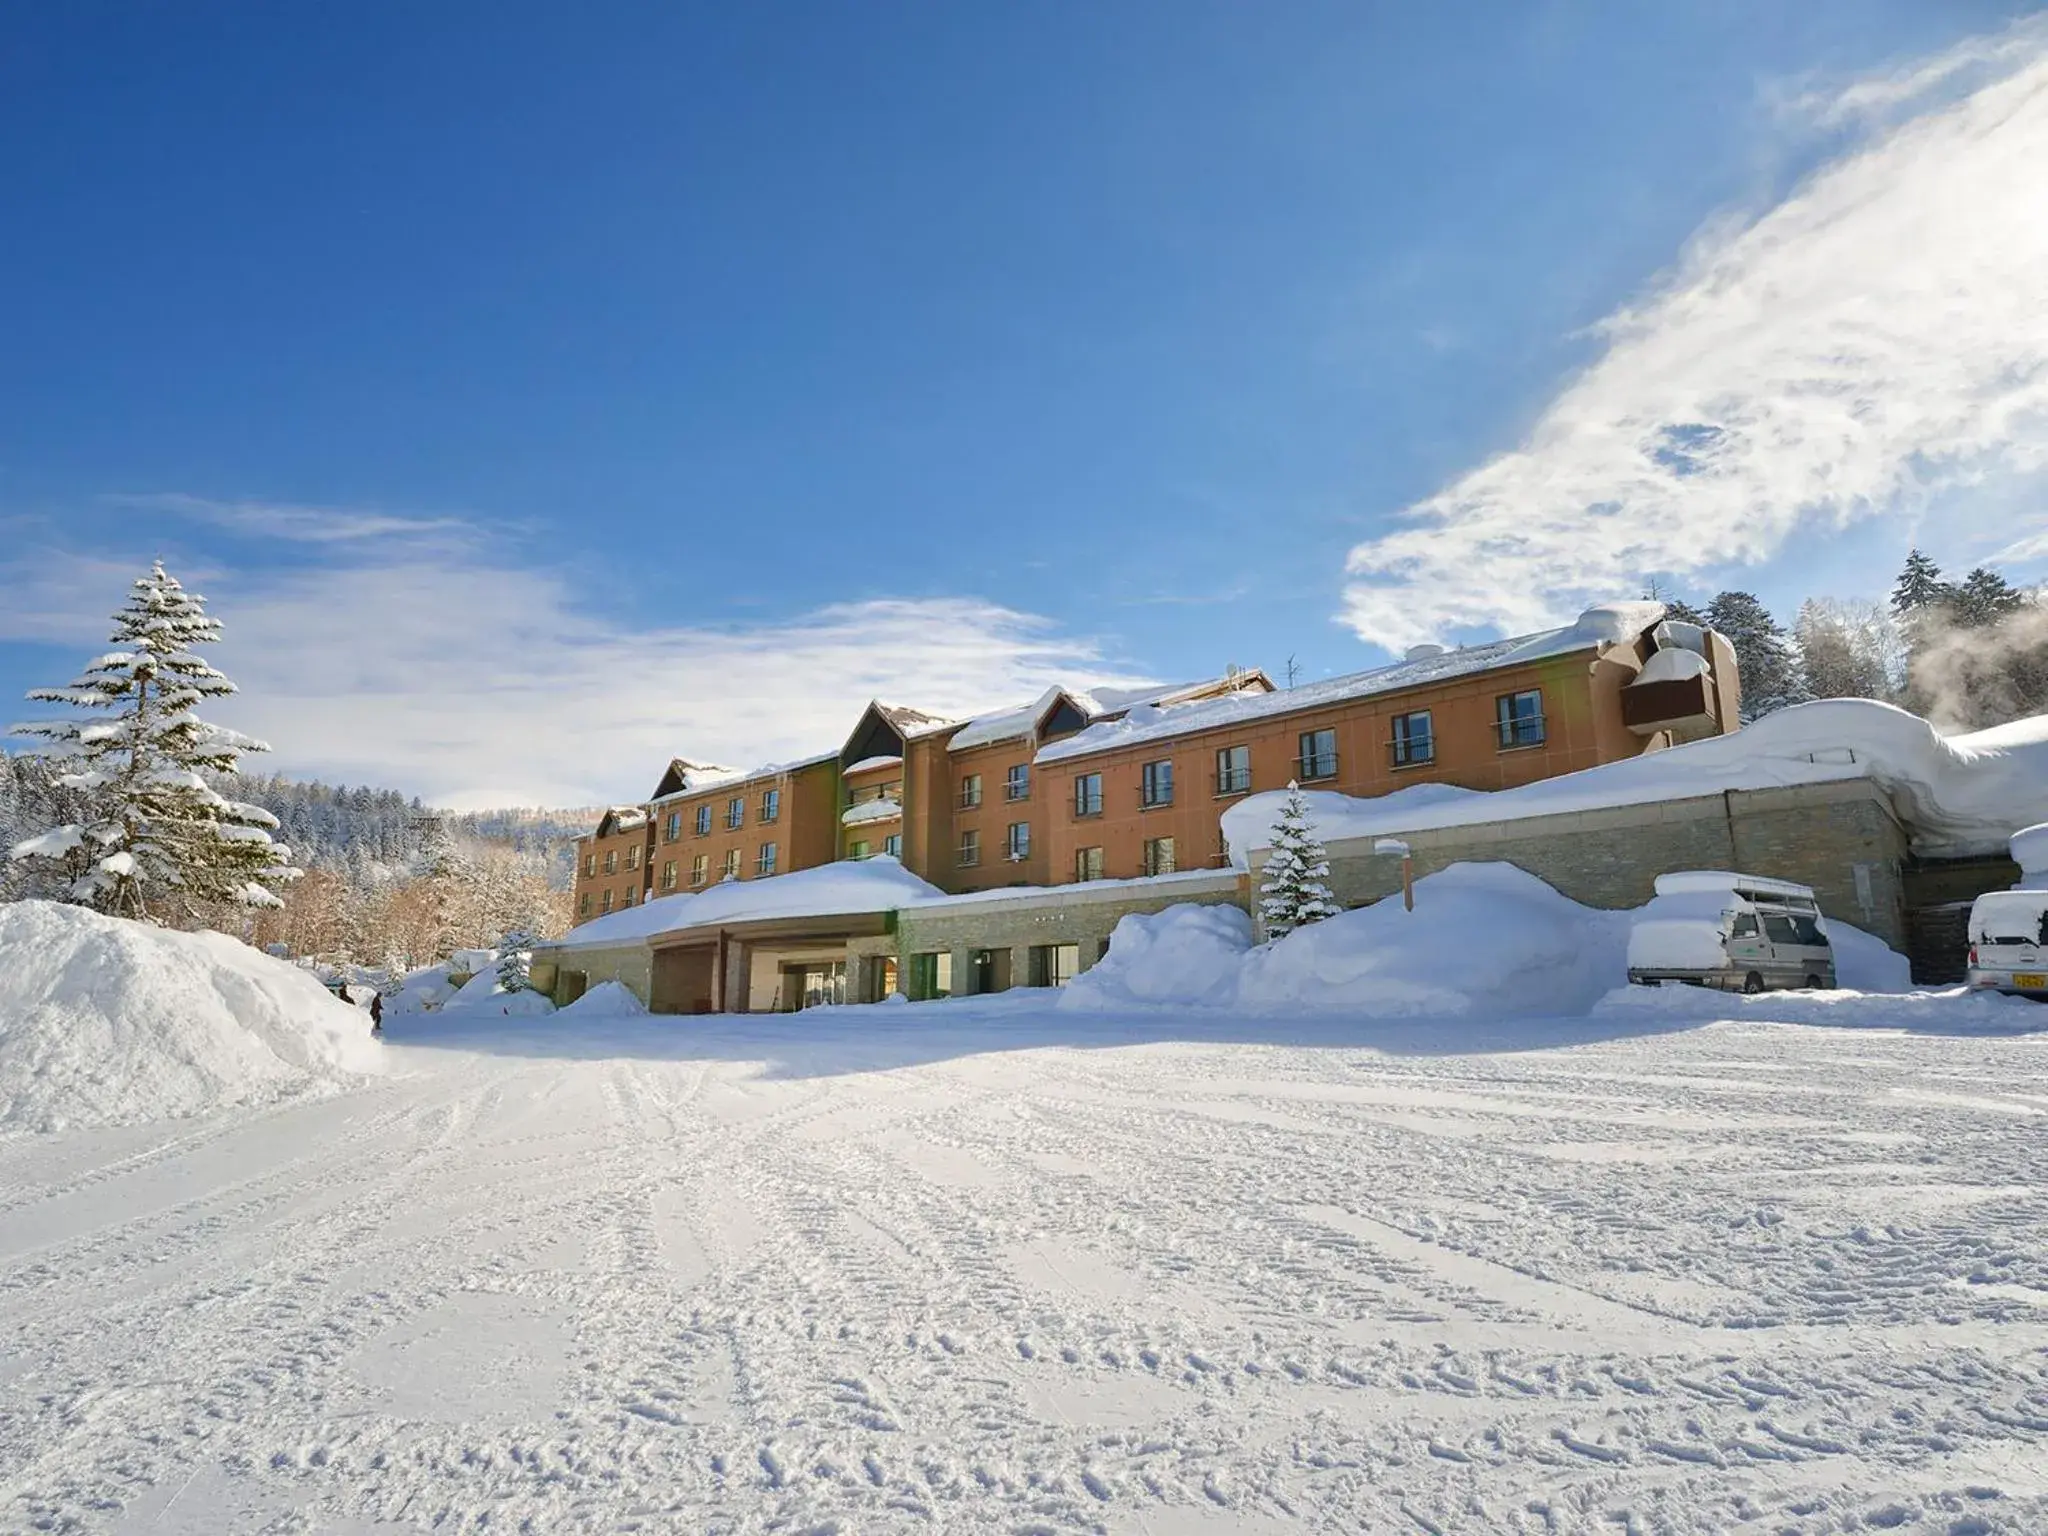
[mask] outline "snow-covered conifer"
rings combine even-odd
[[[69,687],[32,690],[29,698],[101,712],[101,717],[34,722],[13,729],[51,744],[44,750],[73,768],[56,781],[87,796],[87,813],[14,845],[13,858],[64,872],[63,897],[113,915],[136,917],[192,916],[221,905],[272,907],[280,900],[271,885],[298,876],[271,835],[277,820],[259,808],[227,800],[205,777],[234,773],[241,753],[268,750],[264,744],[200,720],[192,711],[203,700],[231,695],[236,687],[195,650],[218,639],[221,625],[204,612],[203,599],[186,591],[159,563],[134,583],[128,603],[115,616],[114,651],[95,659]]]
[[[1260,912],[1265,930],[1270,938],[1280,938],[1300,927],[1341,913],[1327,882],[1330,871],[1326,851],[1315,832],[1299,785],[1290,781],[1288,797],[1274,826],[1273,843],[1262,874]]]
[[[1759,599],[1749,592],[1725,591],[1717,595],[1704,611],[1711,627],[1727,638],[1736,654],[1741,695],[1741,721],[1746,724],[1788,705],[1803,702],[1810,698],[1791,639]]]
[[[497,964],[497,980],[503,991],[514,992],[531,990],[531,953],[535,940],[534,935],[523,929],[512,929],[504,933],[499,942],[499,958]]]

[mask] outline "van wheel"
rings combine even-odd
[[[1742,989],[1745,995],[1757,995],[1762,993],[1765,989],[1764,981],[1760,973],[1751,972],[1746,977]]]
[[[1803,987],[1807,990],[1822,990],[1822,980],[1816,975],[1808,975],[1804,980]]]

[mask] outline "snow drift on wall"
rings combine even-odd
[[[2048,715],[1966,735],[1944,737],[1923,719],[1888,704],[1862,699],[1834,699],[1787,707],[1736,732],[1511,789],[1421,801],[1399,794],[1365,800],[1323,792],[1309,798],[1316,829],[1325,842],[1396,834],[1789,785],[1867,778],[1884,790],[1921,856],[1948,857],[2002,852],[2015,829],[2048,819]],[[1272,791],[1242,800],[1223,813],[1222,826],[1240,868],[1254,851],[1268,847],[1284,794]]]
[[[218,933],[176,933],[45,901],[0,905],[0,1129],[37,1131],[147,1121],[336,1090],[381,1069],[381,1050],[370,1037],[368,1014],[337,1000],[309,973]]]

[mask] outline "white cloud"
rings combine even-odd
[[[248,536],[318,544],[354,543],[384,539],[404,541],[412,546],[427,541],[451,549],[476,545],[479,531],[472,521],[452,516],[422,516],[249,500],[229,501],[180,493],[116,494],[103,498],[108,504],[148,512],[161,512]]]
[[[1140,682],[1104,661],[1095,644],[1058,633],[1048,621],[973,598],[907,599],[836,605],[775,623],[633,631],[581,608],[553,572],[468,561],[446,564],[353,551],[314,570],[258,571],[173,566],[206,594],[226,633],[212,657],[242,688],[213,715],[271,742],[276,752],[250,765],[399,788],[460,809],[513,804],[586,805],[643,798],[673,754],[749,767],[836,748],[870,696],[953,714],[1032,698],[1054,682]],[[0,640],[35,638],[98,645],[140,562],[50,553],[0,570]]]
[[[1969,93],[1909,120],[1816,174],[1780,205],[1740,228],[1717,222],[1652,296],[1606,321],[1604,355],[1556,396],[1525,441],[1404,512],[1400,530],[1353,548],[1343,617],[1363,638],[1396,648],[1466,626],[1531,630],[1602,598],[1634,594],[1650,572],[1682,576],[1789,555],[1797,535],[1905,508],[1989,479],[2048,470],[2048,44],[2048,30],[2031,25],[1806,105],[1819,118],[1868,120],[1969,80]],[[1943,513],[1968,520],[1967,499],[1947,494]],[[2024,529],[1964,529],[1980,544]]]

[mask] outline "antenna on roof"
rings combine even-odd
[[[1287,659],[1285,668],[1286,676],[1286,687],[1290,690],[1295,686],[1300,671],[1295,654],[1290,654]]]

